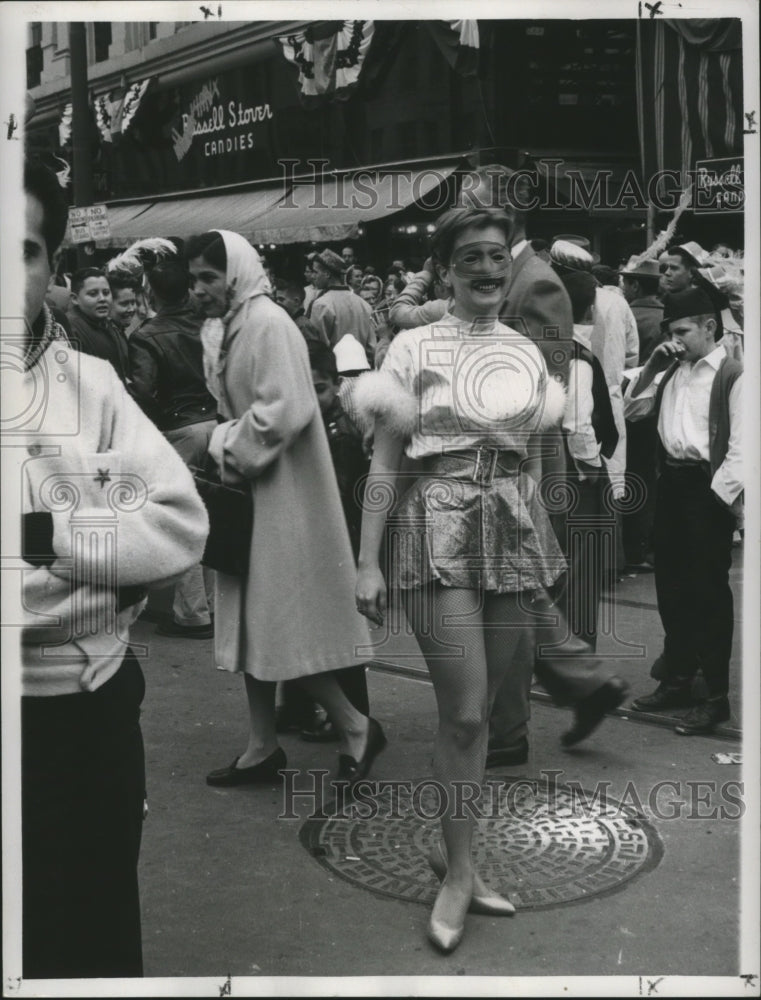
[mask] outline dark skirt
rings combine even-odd
[[[22,770],[23,974],[25,978],[142,977],[141,925],[137,873],[145,794],[144,754],[138,711],[144,692],[143,674],[137,661],[129,651],[116,675],[93,693],[22,698]]]
[[[566,564],[535,482],[527,473],[517,472],[512,475],[497,476],[490,485],[437,474],[426,474],[419,478],[402,497],[388,518],[386,543],[390,586],[402,590],[419,588],[435,580],[448,587],[514,593],[551,586],[565,570]]]

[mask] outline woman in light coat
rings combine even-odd
[[[230,765],[207,775],[208,784],[225,786],[270,781],[287,762],[275,734],[275,681],[300,678],[311,696],[325,708],[341,736],[338,777],[352,783],[365,775],[385,741],[380,725],[352,708],[331,671],[367,661],[371,637],[355,608],[355,568],[328,445],[313,386],[304,338],[288,315],[265,294],[265,273],[257,253],[242,236],[220,229],[189,240],[186,251],[196,301],[207,317],[221,317],[224,328],[217,358],[211,360],[221,422],[212,436],[209,451],[225,483],[250,483],[255,505],[249,569],[245,579],[217,573],[215,659],[219,668],[244,674],[250,721],[247,747]]]

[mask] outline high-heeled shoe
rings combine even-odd
[[[339,764],[337,776],[338,780],[348,782],[350,790],[360,779],[366,777],[376,756],[383,750],[387,742],[383,729],[375,719],[369,718],[367,742],[365,752],[359,760],[347,754],[339,754]]]
[[[462,939],[464,932],[464,922],[457,927],[453,928],[436,919],[432,915],[429,922],[427,933],[430,941],[437,949],[446,954],[451,953],[459,944]]]
[[[511,916],[515,914],[515,906],[506,898],[497,893],[490,893],[486,895],[473,894],[468,912],[481,915],[498,916]],[[447,863],[440,843],[436,843],[431,853],[427,857],[429,865],[439,880],[443,881],[447,873]]]

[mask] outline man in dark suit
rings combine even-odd
[[[491,717],[487,767],[525,763],[528,755],[528,726],[532,672],[557,704],[571,706],[575,712],[575,723],[563,739],[567,746],[582,740],[597,726],[607,712],[621,704],[626,695],[626,685],[604,668],[600,661],[588,658],[589,649],[570,635],[562,610],[568,597],[562,584],[555,595],[542,595],[537,602],[544,617],[556,620],[555,626],[536,626],[533,637],[529,630],[515,658],[515,666],[498,690]],[[527,174],[495,163],[482,167],[464,178],[460,198],[462,204],[474,208],[503,208],[515,221],[511,252],[513,260],[510,286],[499,316],[502,323],[531,337],[541,349],[550,376],[567,385],[569,365],[573,350],[573,319],[571,303],[564,286],[549,264],[534,250],[526,235],[526,210],[531,193]],[[565,456],[561,430],[545,433],[534,450],[539,457],[532,471],[547,485],[565,478]],[[552,516],[554,530],[565,549],[565,511]],[[563,646],[563,657],[541,651],[543,646]],[[568,658],[572,649],[584,658]]]

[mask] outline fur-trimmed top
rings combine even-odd
[[[365,420],[381,417],[386,427],[406,441],[406,455],[414,459],[484,445],[515,451],[525,457],[529,436],[560,424],[565,408],[564,387],[549,377],[541,351],[528,337],[496,321],[489,329],[476,328],[448,314],[440,321],[420,328],[399,332],[392,342],[380,371],[361,376],[356,383],[354,401]]]

